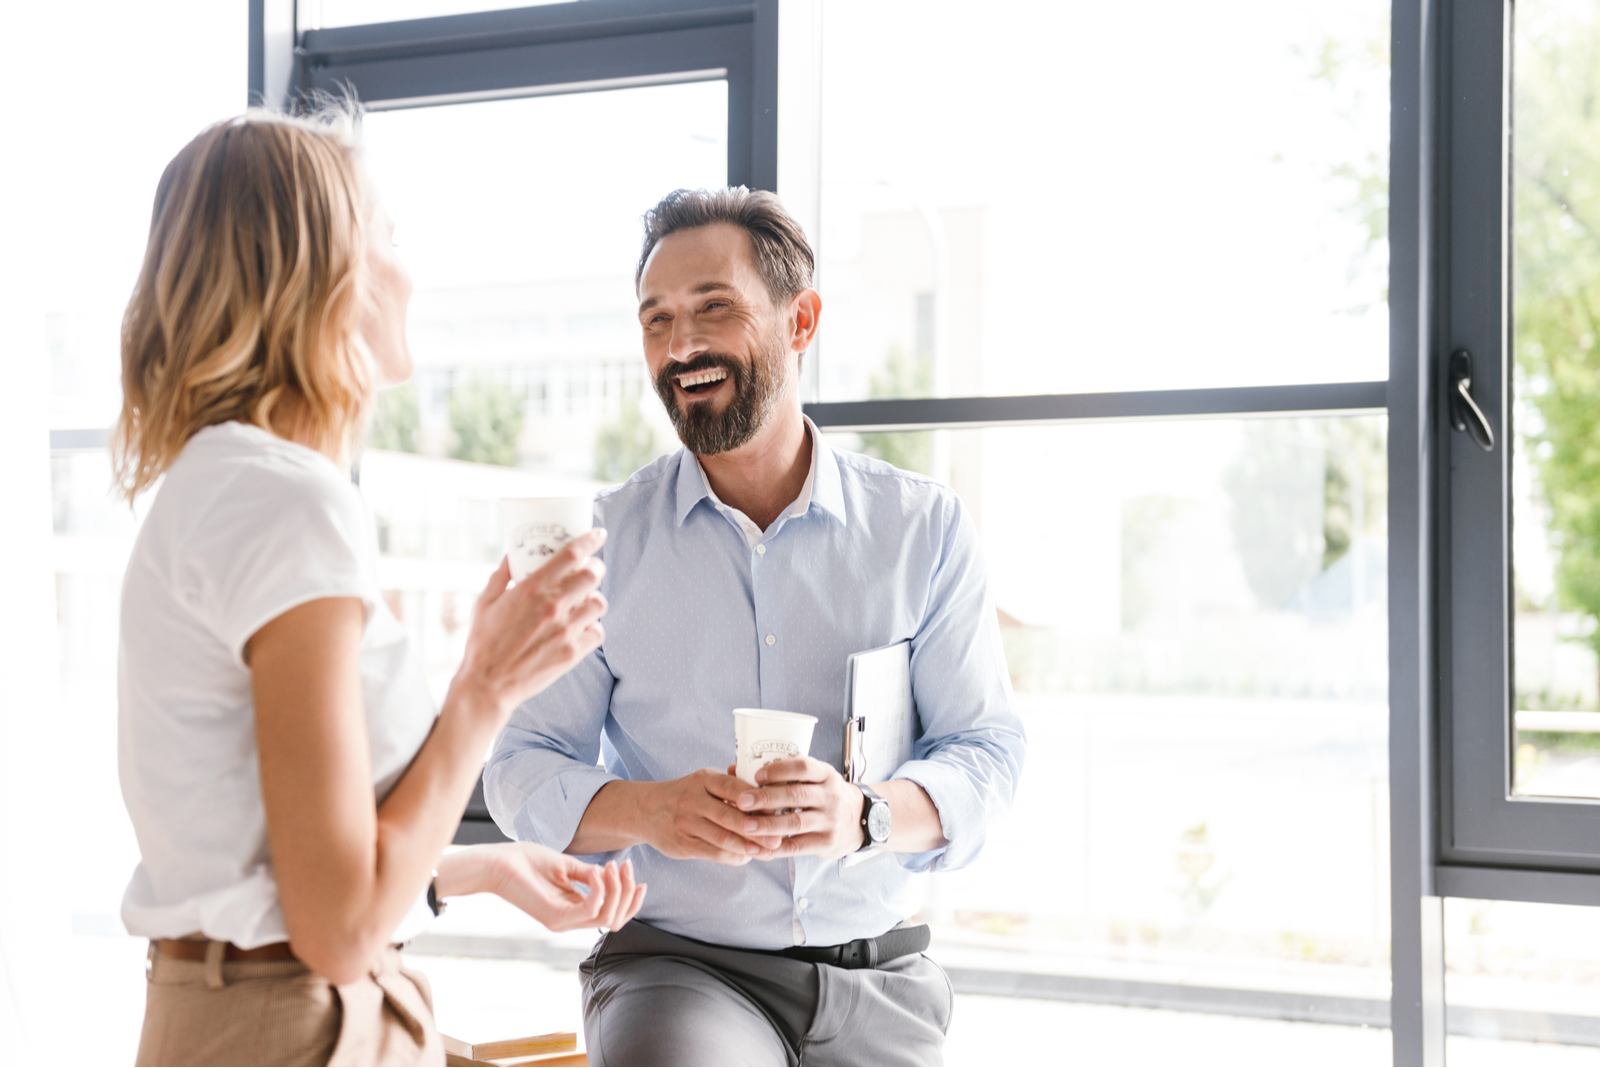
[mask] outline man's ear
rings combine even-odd
[[[808,288],[795,295],[791,300],[789,315],[791,330],[791,350],[801,355],[810,347],[817,334],[822,308],[821,296],[813,289]]]

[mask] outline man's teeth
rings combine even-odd
[[[726,369],[717,368],[701,372],[679,376],[677,381],[680,386],[685,389],[700,385],[719,381],[727,377]]]

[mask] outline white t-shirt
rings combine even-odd
[[[125,893],[122,916],[129,933],[146,937],[179,937],[196,932],[248,948],[287,939],[267,838],[255,740],[250,670],[243,659],[246,643],[262,626],[292,608],[322,597],[359,597],[368,611],[360,664],[376,799],[382,802],[426,739],[437,714],[420,667],[410,652],[405,631],[384,603],[377,584],[375,524],[359,492],[329,458],[255,427],[233,421],[197,432],[168,471],[132,551],[123,587],[119,665],[119,768],[122,789],[143,856]]]

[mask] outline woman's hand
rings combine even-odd
[[[605,635],[598,621],[607,607],[597,588],[605,571],[603,562],[591,557],[605,541],[606,531],[597,529],[573,539],[540,568],[511,587],[509,564],[504,557],[477,601],[461,667],[453,679],[446,705],[463,705],[472,714],[491,717],[497,730],[517,705],[546,688],[601,644]]]
[[[541,922],[554,932],[595,926],[615,931],[638,914],[647,886],[635,885],[631,861],[595,866],[529,841],[472,847],[447,854],[439,862],[437,892],[444,897],[481,892],[493,892]],[[576,889],[574,883],[588,888],[586,894]]]

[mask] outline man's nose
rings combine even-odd
[[[683,323],[679,320],[674,320],[668,351],[670,358],[680,363],[692,360],[706,349],[703,340],[692,325]]]

